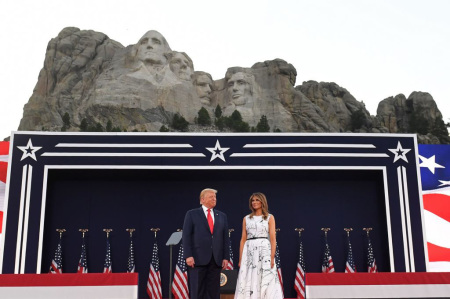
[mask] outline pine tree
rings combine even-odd
[[[82,132],[86,132],[88,130],[88,126],[86,118],[83,118],[80,124],[80,131]]]
[[[214,111],[215,115],[215,116],[217,119],[221,117],[222,115],[222,110],[219,104],[218,104],[215,109]]]
[[[106,127],[106,131],[109,132],[113,131],[111,130],[113,129],[111,120],[108,120]]]
[[[180,115],[178,113],[174,115],[172,122],[172,126],[175,130],[179,130],[180,131],[185,132],[188,130],[188,126],[189,124],[184,117]]]
[[[169,132],[170,130],[164,125],[162,125],[159,131],[162,132]]]
[[[64,126],[67,128],[69,128],[71,126],[70,121],[70,117],[68,113],[66,112],[63,116],[62,118]]]
[[[203,107],[198,111],[198,115],[197,122],[199,125],[211,125],[211,119],[207,110]]]
[[[270,132],[270,127],[268,123],[267,117],[264,115],[262,115],[259,122],[258,123],[256,127],[256,132]]]

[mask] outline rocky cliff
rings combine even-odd
[[[158,31],[148,30],[136,44],[125,47],[102,33],[74,28],[64,28],[48,45],[43,68],[40,72],[37,84],[29,101],[25,106],[19,130],[80,131],[88,124],[99,124],[105,128],[106,124],[122,130],[159,131],[162,126],[171,127],[174,115],[180,115],[191,124],[190,130],[197,130],[202,128],[194,125],[200,109],[205,108],[213,120],[216,107],[221,106],[223,116],[230,116],[237,110],[250,127],[255,127],[264,115],[271,129],[284,132],[415,132],[421,133],[421,142],[426,143],[446,142],[432,134],[434,127],[443,125],[442,116],[433,99],[428,93],[415,92],[407,98],[402,94],[380,101],[376,116],[371,116],[362,102],[355,99],[350,92],[335,83],[308,81],[296,86],[297,71],[290,63],[280,59],[255,63],[251,68],[235,67],[229,68],[223,79],[215,80],[205,71],[195,71],[193,60],[184,52],[172,50],[164,37]],[[425,119],[427,130],[421,132],[422,126],[416,125]]]

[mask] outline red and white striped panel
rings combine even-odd
[[[340,298],[448,298],[450,294],[450,273],[419,273],[355,273],[351,274],[345,273],[336,273],[332,275],[319,273],[306,273],[306,298],[311,299]]]
[[[73,299],[77,298],[94,299],[108,298],[127,299],[134,299],[138,297],[138,273],[116,273],[112,274],[94,273],[90,274],[63,274],[59,275],[39,274],[6,274],[0,275],[0,298],[13,298],[17,299],[28,298],[43,298],[50,299],[55,298]]]

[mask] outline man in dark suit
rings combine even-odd
[[[200,199],[201,207],[187,212],[184,221],[182,239],[185,259],[188,266],[188,275],[190,299],[220,299],[220,277],[221,269],[225,269],[228,263],[229,257],[229,246],[228,223],[226,214],[215,209],[216,203],[216,195],[217,191],[213,189],[204,189],[200,194]]]

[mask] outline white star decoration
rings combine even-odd
[[[205,148],[212,153],[211,159],[210,162],[216,159],[217,158],[219,158],[225,162],[225,158],[223,154],[227,151],[229,150],[229,148],[221,147],[219,141],[217,140],[214,148]]]
[[[394,164],[397,160],[401,159],[405,161],[406,162],[408,162],[406,155],[412,149],[403,149],[400,143],[399,141],[396,149],[387,149],[390,151],[395,154],[394,161],[393,160]]]
[[[17,146],[23,153],[22,158],[21,156],[21,161],[28,157],[30,157],[36,161],[37,161],[35,153],[43,147],[37,147],[32,145],[31,139],[30,138],[26,146]]]
[[[434,175],[436,167],[437,168],[445,168],[444,166],[440,165],[435,162],[435,155],[431,156],[430,158],[426,158],[420,155],[419,154],[419,158],[423,162],[419,164],[420,167],[424,167],[428,168]]]
[[[450,181],[446,181],[440,180],[439,181],[441,184],[437,187],[446,186],[450,186]]]

